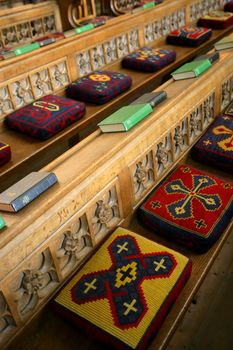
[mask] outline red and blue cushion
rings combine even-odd
[[[231,1],[227,2],[224,6],[224,11],[226,11],[233,12],[233,1]]]
[[[152,72],[157,71],[172,62],[176,59],[176,52],[172,50],[168,49],[153,49],[150,47],[144,47],[139,50],[124,57],[122,61],[122,66],[126,68],[143,71],[148,72]]]
[[[132,78],[128,75],[118,72],[101,70],[97,70],[85,76],[70,84],[67,89],[67,95],[72,98],[75,99],[96,104],[103,104],[109,101],[123,92],[128,89],[129,89],[132,83]]]
[[[141,223],[149,227],[158,233],[167,237],[171,240],[175,240],[187,246],[191,249],[201,252],[207,251],[210,247],[220,236],[224,231],[232,219],[233,211],[233,182],[227,182],[211,175],[190,167],[186,165],[182,165],[176,170],[159,186],[153,192],[139,209],[138,213]]]
[[[224,29],[232,25],[233,23],[233,13],[221,11],[213,11],[199,19],[197,23],[199,27],[200,26],[216,29]]]
[[[209,39],[212,33],[212,30],[208,28],[200,27],[183,26],[179,29],[177,29],[169,33],[167,37],[167,43],[176,45],[185,46],[189,46],[194,47],[198,46]]]
[[[11,157],[11,149],[10,145],[6,144],[7,143],[0,142],[0,166],[1,166],[10,161]]]
[[[46,140],[77,121],[85,115],[85,105],[84,103],[53,95],[47,95],[7,116],[5,120],[6,125],[11,128],[22,133],[26,134],[41,140]]]
[[[219,115],[213,122],[205,133],[199,140],[192,149],[192,156],[199,161],[210,164],[219,168],[227,170],[231,172],[233,171],[233,118],[229,116],[225,115]]]
[[[108,349],[128,349],[142,350],[146,348],[151,338],[155,336],[169,310],[181,291],[191,272],[191,261],[183,255],[123,228],[118,228],[101,246],[81,269],[57,296],[54,303],[55,309],[90,335],[108,344]]]

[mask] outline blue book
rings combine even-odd
[[[0,194],[0,210],[12,212],[17,212],[23,208],[44,192],[58,181],[56,176],[54,173],[40,172],[32,172]]]

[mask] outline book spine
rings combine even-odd
[[[55,174],[54,173],[50,173],[50,174],[35,185],[27,191],[15,199],[11,204],[11,205],[16,213],[17,212],[23,208],[28,204],[31,202],[41,194],[57,182],[57,178]]]
[[[87,24],[81,27],[75,28],[75,32],[78,34],[85,32],[94,28],[94,25],[92,23],[88,23],[90,24]]]
[[[39,43],[32,43],[34,44],[30,44],[26,46],[19,48],[17,48],[13,50],[16,56],[20,56],[19,55],[27,53],[35,50],[39,48],[40,48],[40,47]]]
[[[216,62],[220,57],[220,55],[218,51],[215,52],[208,58],[210,61],[212,63]]]
[[[6,225],[4,219],[3,220],[2,216],[0,216],[0,229],[3,229]]]
[[[148,3],[147,3],[143,5],[143,9],[146,9],[151,8],[155,6],[155,2],[153,1]]]
[[[150,101],[150,103],[152,107],[153,108],[159,104],[167,98],[167,95],[165,91],[161,91],[159,95],[157,95],[154,99]]]
[[[135,113],[131,116],[123,123],[126,131],[130,129],[142,120],[154,110],[150,104],[151,103],[147,103],[143,110],[141,110],[137,113]]]

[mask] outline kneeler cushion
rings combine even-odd
[[[211,29],[200,27],[196,27],[184,26],[179,29],[177,29],[169,33],[167,37],[167,43],[176,45],[187,46],[195,47],[198,46],[209,39],[212,33]]]
[[[142,224],[144,224],[162,235],[166,235],[169,239],[173,239],[199,252],[207,251],[210,247],[219,237],[231,220],[233,213],[233,182],[227,182],[193,168],[186,165],[182,165],[169,176],[148,198],[138,211],[139,218]]]
[[[48,95],[43,97],[31,104],[26,106],[7,116],[5,120],[6,125],[13,129],[41,140],[47,139],[74,123],[84,116],[85,112],[85,105],[84,103],[53,95]]]
[[[158,49],[153,49],[149,47],[144,47],[139,50],[135,52],[124,57],[122,61],[122,66],[126,68],[132,69],[149,72],[153,72],[158,70],[172,62],[176,59],[176,52],[172,50],[167,49],[163,49],[157,48]]]
[[[233,1],[230,1],[226,3],[224,7],[224,11],[226,11],[233,12]]]
[[[10,145],[6,144],[7,143],[0,142],[0,166],[3,165],[9,161],[10,161],[11,157],[11,149]]]
[[[109,101],[131,87],[132,81],[131,77],[128,75],[112,71],[98,70],[89,74],[70,84],[67,89],[67,94],[72,98],[96,104],[103,104]]]
[[[206,163],[211,164],[225,170],[233,171],[233,117],[225,115],[219,115],[214,121],[192,149],[192,156],[199,161]]]
[[[82,328],[89,332],[89,334],[102,341],[109,344],[109,349],[115,348],[120,349],[145,349],[151,338],[155,336],[165,317],[191,273],[191,261],[182,255],[130,231],[119,227],[102,245],[91,258],[56,297],[54,305],[56,310]]]
[[[200,26],[216,29],[223,29],[228,27],[232,25],[233,23],[233,13],[229,12],[219,11],[213,11],[199,19],[197,23],[199,27]]]

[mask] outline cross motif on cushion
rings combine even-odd
[[[230,222],[233,214],[233,183],[225,181],[193,168],[182,165],[170,175],[168,179],[155,189],[154,191],[140,208],[138,213],[142,223],[148,226],[160,234],[168,236],[169,239],[174,239],[186,245],[190,248],[195,249],[202,252],[208,249],[218,238]],[[160,206],[153,205],[159,201]]]
[[[107,341],[109,348],[145,350],[151,337],[155,335],[162,323],[165,316],[179,294],[191,271],[191,263],[189,259],[178,253],[123,228],[118,228],[108,238],[61,292],[56,298],[55,303],[56,310],[79,326],[87,330],[89,335],[94,335],[103,341]]]

